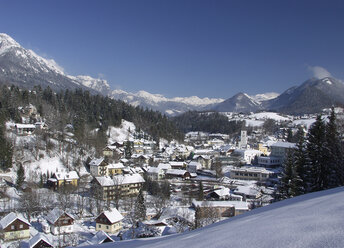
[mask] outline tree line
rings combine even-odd
[[[106,129],[110,126],[119,126],[123,119],[134,123],[136,127],[151,135],[155,141],[160,139],[158,138],[183,140],[184,136],[173,123],[164,115],[157,111],[150,110],[132,106],[122,101],[113,99],[99,95],[94,95],[89,92],[80,89],[70,90],[62,90],[59,92],[55,92],[48,87],[43,89],[39,86],[35,86],[32,90],[23,89],[16,86],[10,86],[2,85],[0,88],[0,134],[0,153],[1,157],[0,162],[1,169],[10,168],[11,146],[8,142],[3,142],[5,139],[4,133],[5,129],[4,125],[5,121],[10,120],[18,123],[22,123],[21,114],[22,108],[31,104],[35,106],[39,115],[44,118],[51,131],[62,134],[67,124],[72,124],[74,135],[79,144],[83,144],[92,142],[100,147],[106,145],[107,137]],[[91,130],[98,130],[91,140],[90,134]],[[34,123],[37,119],[30,117],[29,123]]]
[[[332,108],[328,121],[324,121],[321,115],[318,115],[315,121],[310,128],[307,135],[301,127],[296,134],[296,148],[289,152],[284,162],[284,167],[280,186],[279,193],[281,199],[289,198],[307,193],[328,189],[344,185],[344,174],[343,147],[341,135],[338,131],[334,109]]]
[[[185,133],[192,131],[199,131],[212,133],[235,134],[239,133],[241,129],[245,128],[245,121],[229,121],[227,117],[217,112],[205,112],[189,111],[185,113],[171,119],[174,121],[177,127]]]

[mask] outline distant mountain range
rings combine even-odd
[[[61,68],[54,61],[40,57],[31,50],[26,49],[19,45],[16,41],[6,34],[0,32],[0,83],[5,84],[12,84],[27,88],[31,88],[35,85],[40,85],[43,87],[49,87],[57,91],[61,90],[81,88],[85,90],[89,90],[92,94],[100,93],[116,99],[122,100],[135,106],[140,106],[162,112],[168,115],[176,115],[191,110],[205,111],[207,110],[223,112],[242,112],[246,113],[264,110],[269,110],[293,114],[313,113],[318,112],[333,105],[338,106],[344,106],[344,84],[339,80],[329,77],[321,79],[312,78],[301,85],[290,88],[280,95],[276,93],[259,94],[254,96],[250,96],[244,93],[239,93],[226,100],[219,98],[200,98],[196,96],[168,98],[158,94],[153,94],[143,91],[135,93],[126,92],[121,90],[111,90],[107,81],[102,79],[96,79],[89,76],[76,76],[66,75]]]
[[[40,85],[43,87],[49,87],[55,90],[80,88],[94,92],[99,92],[107,94],[110,89],[110,87],[105,80],[95,79],[88,76],[72,76],[66,75],[60,67],[52,60],[45,59],[39,56],[31,50],[26,49],[21,46],[16,41],[6,34],[0,33],[0,83],[12,84],[27,88],[31,88],[35,85]]]

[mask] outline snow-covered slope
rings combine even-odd
[[[38,55],[31,50],[23,48],[22,46],[7,34],[0,33],[0,82],[14,84],[28,88],[31,88],[36,85],[39,84],[44,87],[48,86],[55,90],[68,89],[82,88],[87,90],[99,92],[105,94],[109,93],[109,86],[106,80],[96,79],[89,76],[76,76],[78,77],[70,76],[65,74],[62,67],[57,64],[53,59],[46,59]]]
[[[136,93],[127,92],[122,90],[115,90],[109,95],[116,99],[122,100],[132,105],[145,107],[165,113],[169,115],[174,115],[179,114],[185,112],[189,110],[202,110],[214,105],[223,101],[223,99],[219,98],[200,98],[196,96],[187,97],[183,97],[167,98],[162,95],[158,94],[152,94],[145,91],[140,91]]]
[[[343,209],[344,201],[344,187],[318,192],[286,200],[266,206],[227,220],[193,231],[177,235],[168,236],[160,238],[144,239],[103,244],[98,247],[110,247],[133,248],[131,247],[152,248],[156,248],[160,247],[169,248],[189,247],[187,248],[232,247],[249,248],[290,247],[294,248],[323,247],[340,248],[344,247],[344,213]]]
[[[274,92],[270,92],[268,93],[253,95],[250,97],[255,101],[261,103],[261,102],[273,99],[279,96],[279,94]]]

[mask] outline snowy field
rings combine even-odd
[[[344,188],[340,187],[335,189],[309,194],[272,204],[268,206],[253,210],[245,214],[193,231],[177,235],[173,235],[160,238],[151,238],[136,240],[118,242],[105,244],[97,247],[119,247],[126,248],[139,247],[156,248],[160,247],[169,248],[186,247],[191,248],[208,247],[238,247],[242,248],[249,247],[291,247],[296,248],[315,247],[344,247],[344,213],[343,209],[344,203]]]

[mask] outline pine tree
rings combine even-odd
[[[340,186],[344,184],[344,173],[343,156],[341,152],[342,150],[340,138],[339,133],[337,128],[335,111],[333,107],[332,107],[330,116],[328,118],[328,122],[326,125],[326,138],[328,151],[328,155],[327,166],[328,166],[330,175],[329,176],[330,181],[329,183],[329,187],[335,187]]]
[[[294,175],[293,174],[293,166],[294,156],[292,151],[287,152],[287,156],[283,164],[283,169],[281,181],[280,190],[280,198],[282,199],[286,199],[290,197],[291,195],[291,183]]]
[[[125,144],[125,149],[124,147],[125,151],[125,157],[128,159],[130,159],[133,153],[133,146],[132,142],[128,141],[126,141]]]
[[[139,195],[137,197],[134,208],[136,219],[137,217],[137,221],[141,221],[145,220],[146,216],[146,210],[145,203],[143,195],[142,190],[140,190]]]
[[[291,188],[293,196],[304,194],[308,188],[308,175],[307,177],[309,171],[307,167],[306,166],[306,158],[305,154],[306,150],[305,141],[304,135],[305,135],[303,128],[299,128],[299,129],[296,135],[297,141],[296,148],[294,151],[294,158],[293,173],[292,186]]]
[[[316,119],[315,123],[313,123],[308,133],[307,153],[308,159],[308,165],[310,169],[310,191],[318,191],[329,188],[330,181],[329,178],[329,170],[327,164],[328,157],[326,137],[325,126],[324,122],[321,115],[318,115]]]
[[[13,148],[12,147],[11,143],[6,140],[4,133],[4,128],[2,125],[0,128],[0,169],[5,170],[12,167]]]
[[[197,199],[200,201],[203,201],[204,199],[204,189],[202,181],[200,181],[199,184],[199,188],[198,195]]]
[[[16,184],[18,188],[21,187],[21,186],[23,183],[25,179],[25,172],[23,167],[22,164],[20,164],[17,171],[17,175]]]

